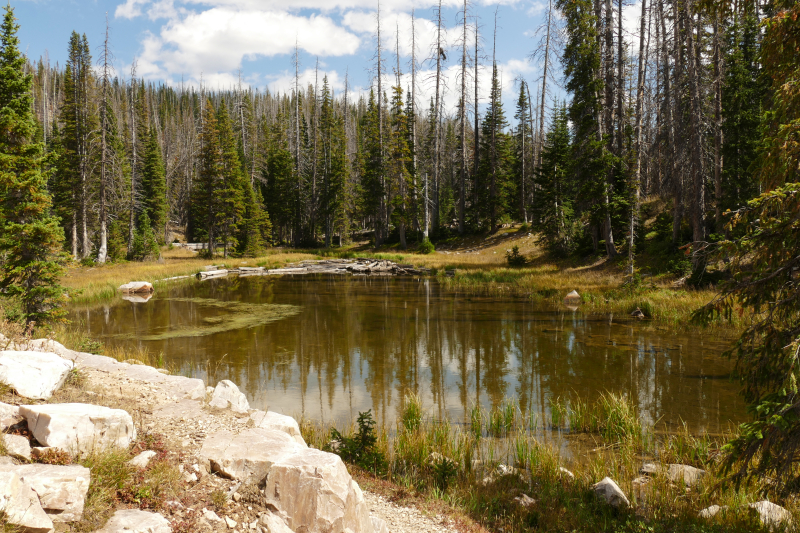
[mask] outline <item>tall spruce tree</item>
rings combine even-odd
[[[34,141],[36,122],[32,112],[32,76],[25,73],[25,59],[19,51],[18,26],[11,7],[6,5],[0,36],[0,286],[7,295],[19,300],[22,318],[29,324],[55,320],[64,315],[60,307],[64,300],[65,289],[60,286],[59,280],[63,273],[61,249],[64,239],[63,231],[51,211],[51,199],[47,189],[47,178],[42,171],[44,162],[44,145]]]
[[[238,247],[237,233],[245,215],[245,178],[242,172],[237,140],[232,125],[225,101],[220,104],[217,116],[217,128],[219,140],[220,158],[220,174],[215,193],[218,203],[218,209],[216,217],[224,247],[224,255],[227,259],[230,250]]]
[[[151,127],[146,140],[140,177],[141,189],[141,212],[146,213],[152,230],[158,241],[162,242],[166,235],[167,213],[166,184],[165,172],[158,135],[154,127]]]

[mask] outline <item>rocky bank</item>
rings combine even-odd
[[[0,380],[15,391],[14,402],[0,404],[0,426],[7,455],[0,458],[0,507],[5,521],[28,533],[72,531],[72,524],[82,519],[92,471],[77,464],[43,464],[34,460],[67,455],[78,458],[116,448],[125,450],[144,436],[163,436],[162,453],[169,455],[181,472],[183,494],[154,508],[140,510],[135,503],[121,504],[98,532],[251,531],[266,533],[386,533],[392,531],[449,531],[448,525],[421,515],[418,511],[399,508],[374,495],[367,498],[337,455],[306,446],[295,419],[276,413],[250,409],[246,398],[232,381],[222,381],[213,389],[200,380],[178,376],[131,361],[125,364],[107,357],[69,350],[57,342],[42,338],[0,353]],[[72,387],[64,403],[45,403],[75,373],[80,375],[81,387]],[[158,452],[145,450],[129,462],[143,471]]]

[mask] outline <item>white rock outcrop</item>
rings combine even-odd
[[[27,461],[31,461],[31,447],[27,438],[19,435],[6,434],[2,436],[6,449],[8,455],[15,458]]]
[[[292,417],[269,411],[265,412],[260,410],[251,413],[250,417],[258,428],[279,430],[289,434],[295,441],[303,446],[307,446],[301,434],[299,426],[296,420]]]
[[[94,533],[171,533],[171,529],[169,521],[160,514],[136,509],[130,509],[126,510],[117,510],[104,527]]]
[[[13,473],[30,486],[38,497],[41,507],[54,523],[62,523],[78,521],[82,517],[87,493],[90,482],[90,470],[80,465],[63,466],[39,464],[28,464],[24,465],[6,465],[0,466],[0,473]]]
[[[610,505],[614,507],[630,507],[630,502],[624,493],[614,481],[610,477],[606,477],[592,487],[597,496],[602,498]]]
[[[54,529],[52,520],[41,507],[37,495],[30,486],[26,483],[14,472],[0,472],[0,509],[5,515],[5,520],[8,524],[18,527],[22,533],[53,533]]]
[[[32,351],[1,351],[0,356],[0,380],[10,386],[21,396],[33,399],[49,399],[56,390],[61,387],[74,366],[72,362],[53,353]]]
[[[135,437],[136,433],[132,418],[126,411],[88,404],[69,403],[65,404],[34,405],[20,406],[20,412],[27,420],[29,429],[40,444],[49,447],[56,447],[71,453],[82,455],[111,447],[127,448]]]
[[[0,432],[4,432],[11,426],[22,420],[22,418],[19,413],[19,407],[0,402]]]
[[[353,481],[340,457],[301,445],[285,432],[273,429],[251,428],[236,434],[226,431],[211,434],[206,440],[199,455],[207,460],[211,471],[245,482],[265,483],[264,493],[269,507],[285,518],[289,530],[310,533],[344,532],[348,529],[354,533],[373,533],[374,529],[364,497],[358,485]]]
[[[245,395],[239,391],[238,387],[232,382],[228,380],[222,380],[217,385],[212,396],[209,406],[222,409],[229,409],[238,413],[247,413],[249,410],[249,403]]]
[[[267,533],[293,533],[292,531],[280,517],[270,512],[267,512],[260,515],[258,522],[262,528],[266,529]]]
[[[793,525],[793,518],[791,512],[784,508],[766,500],[761,501],[749,504],[749,508],[753,510],[757,513],[762,524],[766,526],[771,531],[778,529],[790,529]]]
[[[706,508],[705,508],[698,512],[698,518],[709,519],[713,518],[722,511],[728,510],[727,506],[712,505]]]

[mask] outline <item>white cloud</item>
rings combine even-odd
[[[210,81],[216,75],[220,81],[227,79],[221,74],[237,72],[244,60],[292,53],[296,42],[299,48],[312,55],[325,56],[339,56],[355,53],[361,43],[358,37],[337,25],[328,17],[317,15],[305,17],[283,12],[253,11],[241,11],[224,8],[213,8],[199,13],[191,12],[181,17],[171,19],[161,30],[159,35],[148,34],[143,43],[144,50],[139,61],[140,74],[149,78],[170,78],[182,74],[197,81],[201,73]]]

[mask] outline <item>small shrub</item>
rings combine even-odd
[[[434,252],[435,248],[433,244],[430,240],[426,238],[420,244],[418,248],[418,252],[422,254],[430,254]]]
[[[210,493],[211,503],[217,510],[222,510],[227,503],[227,494],[224,490],[216,489]]]
[[[526,265],[528,261],[524,254],[520,253],[519,247],[516,245],[514,245],[511,250],[506,252],[506,259],[509,266],[518,267]]]
[[[453,460],[443,456],[438,456],[432,463],[432,471],[434,482],[436,487],[443,492],[447,491],[448,487],[458,474],[458,468],[456,464]]]
[[[520,227],[519,230],[520,233],[526,233],[530,231],[530,226],[527,222],[523,222]]]
[[[692,264],[690,259],[684,257],[682,258],[672,260],[667,263],[667,270],[671,273],[682,277],[691,274],[692,270]]]
[[[50,465],[67,465],[71,464],[71,458],[68,452],[55,448],[47,448],[44,452],[37,456],[34,461],[38,463]]]
[[[357,433],[351,436],[345,436],[333,427],[331,431],[331,439],[340,443],[337,452],[344,461],[355,465],[376,475],[384,475],[388,467],[387,460],[383,453],[376,447],[377,437],[374,427],[375,423],[370,410],[364,412],[360,412],[357,420],[358,428]]]

